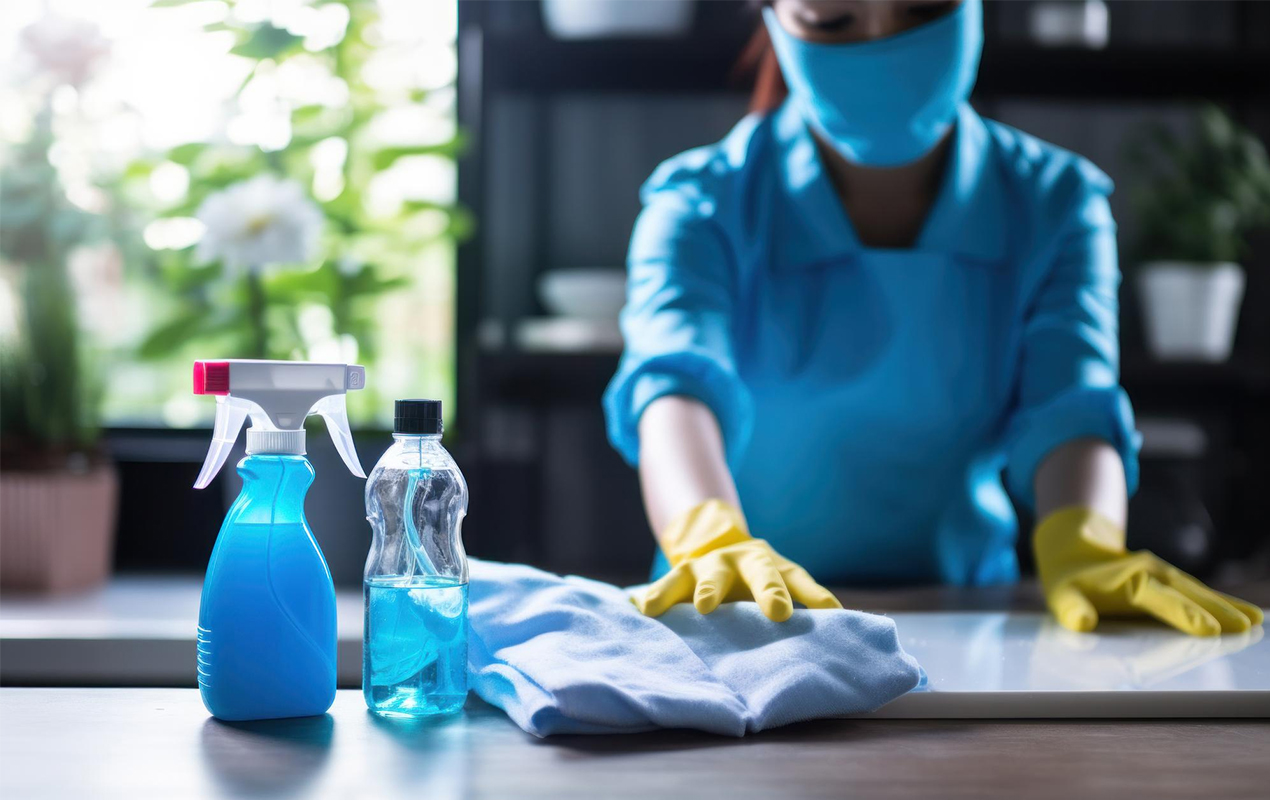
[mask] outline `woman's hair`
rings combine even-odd
[[[782,74],[766,27],[761,20],[743,51],[738,64],[738,70],[744,73],[754,75],[754,83],[749,106],[749,111],[767,113],[775,110],[783,103],[788,94],[788,90]]]

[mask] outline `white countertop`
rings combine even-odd
[[[1189,637],[1153,623],[1104,622],[1094,634],[1073,634],[1039,612],[894,612],[903,647],[920,662],[930,677],[928,691],[910,694],[885,707],[875,716],[907,718],[1204,717],[1270,716],[1270,646],[1261,627],[1244,634],[1205,638]],[[12,685],[195,686],[194,632],[201,583],[197,577],[167,578],[119,578],[100,591],[54,599],[0,599],[0,682]],[[340,685],[360,687],[362,599],[358,591],[337,592]]]
[[[1077,634],[1060,627],[1048,614],[1033,612],[913,612],[894,614],[902,646],[918,660],[929,676],[928,692],[903,696],[876,714],[896,718],[1020,718],[1261,717],[1270,716],[1270,645],[1261,626],[1242,634],[1202,638],[1185,635],[1156,623],[1103,621],[1095,633]]]

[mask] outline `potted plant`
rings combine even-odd
[[[111,566],[116,500],[116,472],[99,445],[99,394],[81,336],[69,263],[75,249],[107,234],[107,221],[70,203],[48,154],[53,144],[53,88],[81,83],[106,47],[94,28],[50,16],[26,29],[23,38],[30,55],[47,67],[35,77],[44,82],[45,91],[26,137],[9,149],[0,173],[0,252],[6,280],[16,301],[10,329],[0,344],[0,587],[6,590],[61,591],[91,586],[105,580]]]
[[[1153,129],[1130,151],[1131,159],[1146,179],[1133,198],[1138,226],[1137,256],[1141,265],[1139,284],[1149,350],[1159,359],[1222,361],[1230,356],[1246,279],[1238,261],[1247,251],[1246,234],[1270,220],[1270,160],[1262,143],[1216,107],[1208,106],[1198,114],[1193,136],[1186,141],[1160,126]]]

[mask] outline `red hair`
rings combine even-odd
[[[754,74],[754,83],[749,106],[750,112],[771,112],[778,108],[788,96],[788,89],[785,82],[765,25],[761,21],[745,47],[737,65],[738,72]]]

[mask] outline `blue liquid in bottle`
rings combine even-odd
[[[369,579],[364,583],[366,631],[363,654],[363,689],[368,708],[387,716],[425,716],[454,713],[462,707],[467,693],[466,668],[467,642],[466,619],[468,597],[466,584],[435,576],[406,579],[388,578]]]
[[[200,693],[207,710],[222,720],[246,720],[317,715],[325,713],[334,700],[336,687],[336,617],[334,588],[329,570],[302,512],[304,497],[314,478],[314,470],[304,456],[255,454],[242,460],[237,468],[244,481],[242,492],[229,510],[215,544],[204,582],[199,616],[197,665]]]

